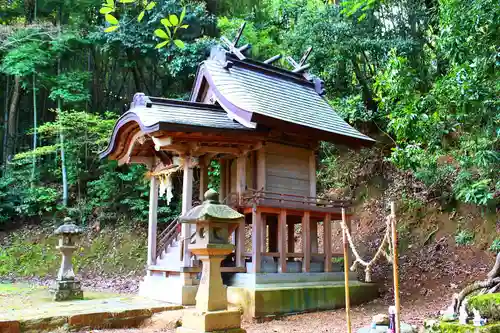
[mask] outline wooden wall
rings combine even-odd
[[[265,147],[265,170],[265,182],[267,191],[307,196],[309,196],[311,191],[310,180],[310,158],[313,153],[311,150],[274,143],[268,143]]]

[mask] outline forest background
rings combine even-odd
[[[68,214],[82,225],[102,228],[106,226],[147,227],[148,185],[143,166],[119,166],[113,161],[99,160],[97,153],[105,147],[115,121],[127,109],[135,92],[171,98],[188,99],[197,67],[222,34],[232,39],[242,22],[247,23],[241,44],[250,43],[252,59],[263,60],[279,53],[297,58],[311,45],[311,73],[324,79],[327,100],[344,119],[378,141],[377,146],[356,152],[329,144],[322,144],[318,156],[319,189],[326,195],[352,199],[359,203],[367,199],[367,193],[358,191],[359,185],[388,170],[412,181],[403,182],[396,194],[400,207],[411,212],[432,204],[450,212],[463,205],[472,206],[482,216],[492,216],[498,232],[497,210],[500,202],[500,146],[500,3],[495,0],[357,0],[332,1],[312,0],[160,0],[156,1],[124,0],[102,2],[95,0],[0,0],[0,134],[0,230],[12,230],[26,225],[57,224]],[[159,207],[159,223],[167,223],[179,214],[179,201],[168,205],[162,197]],[[164,18],[183,28],[176,31],[176,40],[157,47],[166,37],[156,29],[166,29]],[[457,242],[473,242],[474,230],[460,224],[454,231]],[[500,239],[493,234],[486,245],[493,251],[500,251]],[[210,168],[211,186],[217,188],[218,166],[214,162]],[[6,246],[0,250],[0,259],[15,257]],[[20,262],[18,257],[4,271],[12,271]],[[10,239],[10,249],[21,252]],[[136,252],[145,254],[142,244]],[[182,186],[176,186],[175,190],[178,195]]]

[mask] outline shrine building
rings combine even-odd
[[[228,298],[232,305],[243,308],[247,317],[260,317],[268,315],[327,309],[344,306],[344,279],[332,252],[332,224],[343,218],[350,219],[352,214],[349,202],[318,197],[316,187],[316,153],[320,140],[355,148],[372,145],[374,140],[354,129],[337,114],[323,97],[323,82],[307,72],[309,49],[299,63],[287,57],[294,70],[286,70],[273,65],[280,55],[260,63],[245,56],[248,46],[236,47],[241,31],[232,43],[223,37],[226,49],[214,47],[209,58],[199,65],[189,102],[135,94],[130,110],[123,114],[116,123],[107,149],[101,153],[101,158],[117,160],[119,164],[141,163],[149,168],[150,192],[148,247],[146,274],[140,286],[140,295],[185,305],[194,305],[201,264],[189,251],[188,244],[195,238],[191,226],[172,221],[159,233],[157,227],[158,196],[160,192],[169,200],[172,195],[171,174],[182,172],[182,215],[191,208],[194,200],[201,200],[208,186],[208,166],[215,160],[220,166],[219,200],[245,214],[245,219],[232,234],[235,252],[224,261],[221,270],[228,289]],[[377,296],[376,286],[352,279],[350,289],[352,304],[367,301]],[[324,231],[321,243],[318,236],[318,225]],[[199,198],[193,198],[193,192],[199,193]],[[195,192],[192,184],[200,184]]]

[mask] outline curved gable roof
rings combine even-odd
[[[333,109],[324,98],[317,93],[313,84],[294,73],[268,69],[264,64],[260,65],[254,62],[242,61],[232,59],[229,66],[223,64],[219,61],[210,59],[203,62],[198,73],[198,80],[205,78],[220,104],[223,108],[248,127],[255,127],[254,122],[259,119],[258,115],[332,134],[337,138],[344,137],[346,142],[352,142],[361,145],[372,144],[374,140],[358,131],[342,119]],[[197,97],[196,87],[193,93],[193,97]],[[199,82],[195,87],[200,86]]]
[[[113,130],[112,136],[108,146],[104,151],[100,153],[100,158],[105,158],[119,150],[117,140],[121,133],[128,130],[132,127],[139,127],[142,132],[146,134],[161,130],[172,131],[211,131],[215,130],[226,131],[253,131],[228,117],[226,112],[218,106],[213,105],[150,97],[145,97],[147,102],[133,107],[119,118]],[[133,135],[132,131],[127,135]]]

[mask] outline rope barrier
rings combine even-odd
[[[341,222],[341,226],[347,237],[348,242],[351,249],[356,259],[350,269],[352,271],[356,271],[359,264],[365,267],[365,282],[372,282],[371,275],[372,265],[383,255],[389,263],[393,262],[391,255],[393,250],[391,244],[391,223],[394,218],[392,215],[386,216],[386,228],[383,240],[382,241],[373,258],[368,262],[362,259],[357,250],[348,227],[343,220]],[[387,246],[389,253],[384,250]]]

